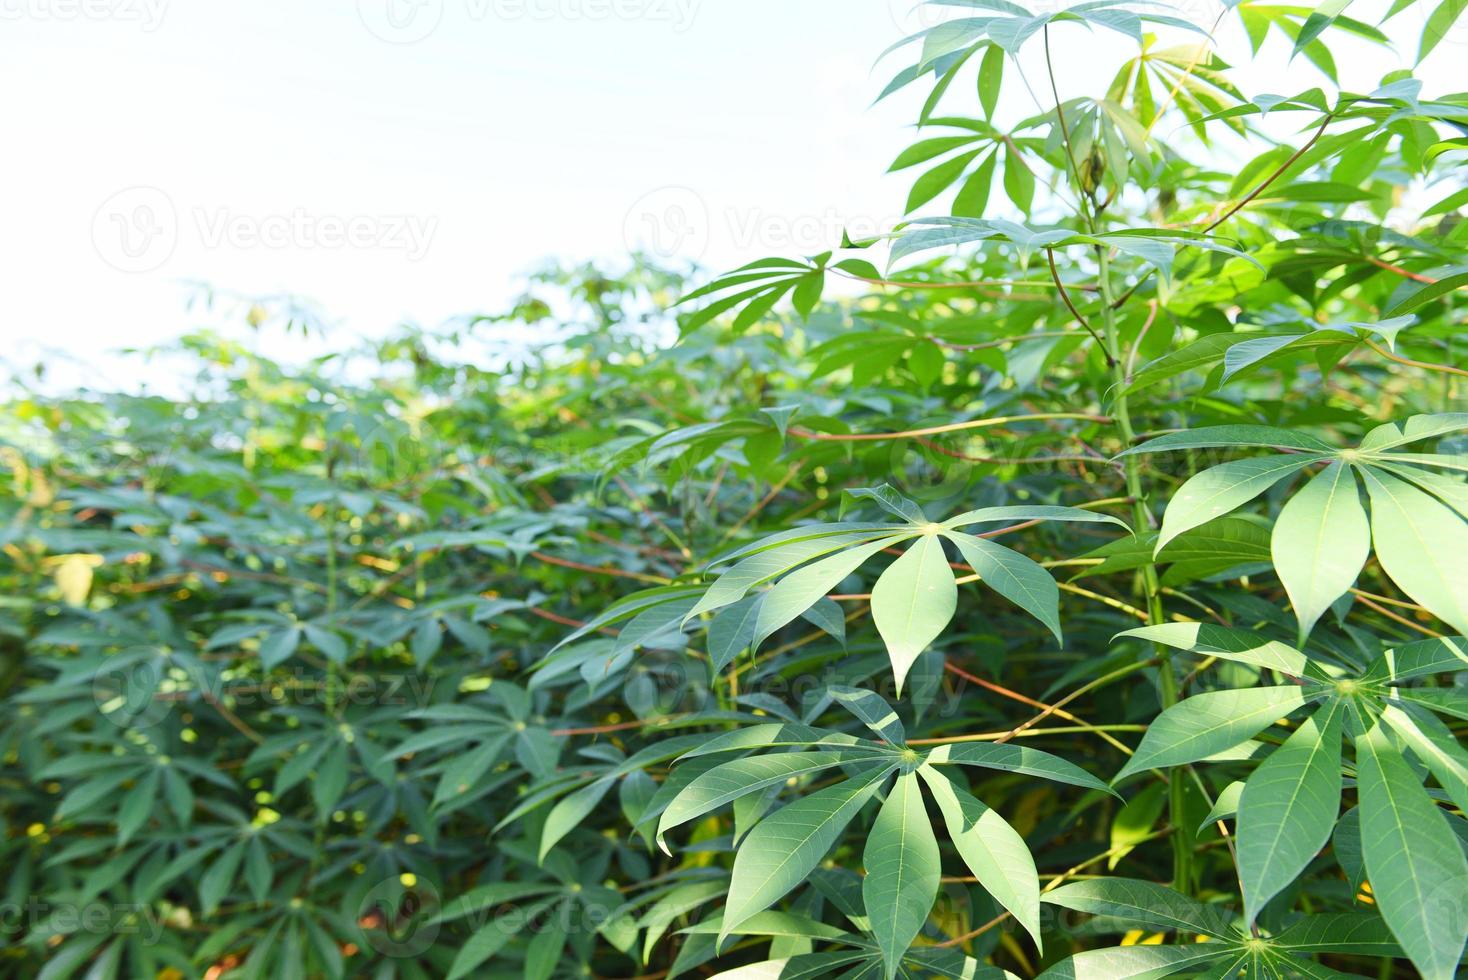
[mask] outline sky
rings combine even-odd
[[[112,350],[157,344],[218,318],[188,301],[199,282],[236,295],[295,294],[313,302],[337,325],[324,341],[292,341],[304,354],[383,334],[405,320],[430,325],[456,315],[497,310],[518,292],[524,274],[551,258],[616,260],[633,248],[719,270],[769,254],[810,254],[838,244],[842,228],[881,230],[899,218],[908,176],[884,171],[911,138],[917,95],[871,104],[902,58],[873,63],[884,48],[952,8],[913,11],[911,0],[308,0],[0,0],[0,118],[9,151],[0,157],[1,366],[46,365],[53,384],[135,388],[160,382]],[[1058,81],[1064,97],[1094,93],[1135,47],[1125,39],[1068,28],[1056,35]],[[1392,21],[1403,58],[1341,40],[1343,85],[1369,91],[1385,71],[1411,61],[1426,11],[1410,10]],[[1326,80],[1276,39],[1249,78],[1252,92],[1292,93]],[[1458,28],[1421,68],[1428,94],[1461,88],[1453,70],[1468,49],[1468,29]],[[1247,61],[1235,16],[1216,35],[1225,58]],[[1185,16],[1210,26],[1219,0],[1181,0]],[[1006,111],[1019,116],[1037,111],[1023,87],[1011,85]],[[1372,2],[1359,0],[1350,13],[1371,20]]]

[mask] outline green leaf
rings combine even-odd
[[[1468,632],[1468,575],[1462,574],[1462,557],[1468,554],[1468,523],[1433,497],[1375,468],[1362,468],[1372,504],[1372,535],[1377,557],[1388,576],[1412,598],[1461,632]]]
[[[707,633],[707,647],[712,671],[717,674],[730,664],[738,654],[753,644],[762,595],[747,596],[731,605],[721,609],[710,624]]]
[[[783,785],[794,779],[840,766],[882,758],[861,750],[835,750],[754,756],[724,763],[699,775],[678,793],[663,813],[658,823],[656,839],[663,851],[671,855],[664,840],[667,831],[748,794],[774,786]]]
[[[907,535],[887,537],[851,548],[798,569],[782,579],[767,593],[758,613],[754,644],[758,645],[775,632],[798,617],[875,554],[904,540]]]
[[[925,781],[943,816],[948,834],[965,863],[980,883],[1029,933],[1043,953],[1039,917],[1039,881],[1033,858],[1022,837],[997,813],[954,783],[942,772],[925,763],[917,771]]]
[[[863,777],[853,778],[794,801],[766,817],[751,830],[736,854],[718,944],[750,917],[765,909],[803,881],[839,838],[848,823],[879,788],[883,779],[894,767],[882,767]]]
[[[1197,474],[1184,483],[1170,501],[1165,511],[1157,547],[1159,551],[1172,539],[1184,532],[1232,511],[1313,462],[1317,457],[1302,455],[1279,455],[1230,461]]]
[[[867,873],[863,881],[862,895],[872,931],[885,962],[887,980],[896,977],[903,954],[921,930],[936,897],[941,872],[938,846],[923,803],[919,779],[915,771],[900,774],[884,802],[867,837],[863,860]]]
[[[1464,894],[1468,892],[1468,864],[1456,835],[1379,725],[1356,738],[1361,830],[1366,869],[1379,910],[1411,960],[1427,980],[1449,980],[1455,974],[1468,934],[1468,917],[1460,912]]]
[[[956,544],[965,562],[970,565],[986,585],[1027,611],[1049,629],[1058,643],[1063,643],[1059,614],[1059,588],[1046,570],[1031,559],[1013,550],[963,532],[948,530],[943,535]]]
[[[1092,950],[1080,953],[1045,970],[1036,980],[1153,980],[1194,967],[1201,967],[1228,954],[1231,949],[1220,944],[1205,943],[1173,946],[1139,945]]]
[[[1137,638],[1182,650],[1274,670],[1296,677],[1305,676],[1310,670],[1309,660],[1297,650],[1279,641],[1262,639],[1249,631],[1206,623],[1169,623],[1126,630],[1116,636]]]
[[[1043,902],[1091,914],[1112,917],[1128,922],[1165,930],[1186,933],[1200,933],[1217,938],[1227,938],[1232,935],[1227,914],[1189,898],[1170,888],[1152,882],[1122,878],[1099,878],[1065,884],[1043,894]]]
[[[1444,723],[1420,707],[1407,703],[1401,706],[1386,704],[1381,716],[1411,750],[1414,755],[1431,770],[1446,794],[1463,811],[1468,813],[1468,752]]]
[[[886,700],[874,692],[840,685],[832,685],[827,688],[828,693],[884,740],[895,745],[903,745],[906,740],[905,729],[896,712]]]
[[[992,119],[1001,89],[1004,64],[1004,52],[997,45],[987,45],[980,65],[977,84],[980,103],[986,118]]]
[[[615,782],[611,777],[603,776],[569,794],[556,803],[548,815],[542,830],[537,858],[542,862],[553,847],[590,815]]]
[[[934,167],[920,176],[911,189],[903,213],[911,212],[931,200],[957,180],[982,151],[982,148],[961,154]]]
[[[1275,943],[1286,948],[1307,952],[1332,952],[1368,956],[1400,957],[1404,954],[1384,921],[1375,913],[1317,913],[1307,916],[1279,933],[1274,939]]]
[[[1207,448],[1238,447],[1243,446],[1294,449],[1315,453],[1331,453],[1334,449],[1323,441],[1292,429],[1246,424],[1234,424],[1189,429],[1182,432],[1167,434],[1122,452],[1120,456],[1155,452]]]
[[[1252,925],[1267,902],[1291,883],[1326,844],[1339,812],[1342,782],[1340,769],[1342,711],[1338,702],[1333,702],[1315,716],[1305,719],[1283,745],[1273,751],[1245,782],[1237,816],[1237,858],[1248,923]]]
[[[1130,530],[1126,523],[1112,516],[1072,507],[1040,505],[1021,505],[1015,506],[990,507],[969,511],[943,521],[941,526],[947,530],[979,523],[1010,523],[1052,520],[1066,522],[1093,523],[1106,523]]]
[[[229,845],[216,856],[199,879],[199,893],[201,908],[206,917],[213,914],[233,885],[236,873],[245,854],[246,842],[239,841]]]
[[[1442,673],[1468,670],[1468,637],[1439,637],[1399,645],[1386,651],[1369,673],[1400,681]]]
[[[976,742],[962,742],[939,745],[928,752],[924,760],[931,765],[960,764],[1023,774],[1114,794],[1106,784],[1089,773],[1067,761],[1040,750],[1004,743]]]
[[[1196,695],[1168,708],[1151,723],[1136,751],[1112,782],[1117,782],[1139,771],[1192,763],[1240,744],[1292,711],[1321,696],[1322,692],[1313,693],[1294,685],[1237,690],[1226,690]]]
[[[948,624],[957,608],[957,588],[936,529],[931,533],[924,533],[897,559],[881,575],[872,591],[871,606],[872,618],[887,648],[899,695],[910,666]]]
[[[288,628],[271,632],[260,642],[259,653],[263,666],[268,669],[276,666],[290,658],[298,647],[302,634],[300,628]]]
[[[446,980],[460,980],[497,953],[513,939],[521,935],[522,929],[515,923],[528,920],[556,903],[548,901],[514,912],[510,912],[487,923],[466,940],[453,960]]]
[[[1462,272],[1439,279],[1440,280],[1414,291],[1399,301],[1384,313],[1385,318],[1396,317],[1413,311],[1433,301],[1468,285],[1468,272]],[[1460,10],[1466,5],[1464,0],[1446,0],[1440,11],[1450,4],[1456,4]]]
[[[432,805],[436,807],[467,793],[486,775],[497,760],[510,737],[510,733],[506,732],[485,739],[474,748],[455,758],[443,772],[436,787]]]
[[[1356,479],[1348,465],[1336,461],[1320,472],[1285,504],[1275,524],[1271,540],[1273,562],[1293,606],[1299,623],[1301,643],[1331,604],[1354,584],[1370,552],[1370,533],[1365,511],[1361,504]]]

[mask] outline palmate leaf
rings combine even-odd
[[[923,753],[848,736],[838,745],[826,733],[804,726],[771,724],[722,735],[695,752],[716,752],[763,747],[776,741],[813,750],[746,757],[703,770],[677,788],[661,814],[656,841],[666,852],[665,832],[731,802],[755,799],[792,781],[840,768],[855,776],[786,805],[747,830],[736,855],[727,926],[719,925],[721,935],[746,931],[743,925],[801,882],[854,815],[893,771],[900,774],[868,837],[869,857],[865,905],[888,971],[893,970],[927,917],[935,890],[938,861],[919,787],[925,783],[943,815],[951,840],[980,883],[1028,929],[1039,944],[1038,885],[1034,863],[1022,838],[1000,817],[934,766],[960,764],[1030,775],[1109,793],[1104,783],[1070,763],[1040,751],[1006,744],[972,743],[943,744]],[[873,692],[837,687],[833,693],[875,731],[890,739],[897,735],[890,706]],[[644,823],[656,812],[650,803]]]
[[[871,606],[873,620],[887,646],[898,693],[914,661],[944,629],[956,611],[957,589],[938,534],[923,533],[879,578],[872,592]]]
[[[659,847],[671,855],[663,838],[669,830],[749,794],[775,786],[785,785],[801,777],[847,765],[884,759],[881,753],[862,748],[852,748],[753,756],[724,763],[699,775],[673,799],[659,820],[656,836]]]
[[[962,789],[941,771],[926,764],[918,769],[943,817],[947,832],[961,858],[983,887],[1024,927],[1043,953],[1039,917],[1039,880],[1033,857],[1021,836],[996,812]]]
[[[1272,560],[1299,619],[1301,641],[1331,604],[1354,584],[1370,552],[1370,534],[1366,513],[1361,504],[1356,479],[1348,465],[1337,461],[1327,466],[1286,503],[1277,519],[1271,539]]]
[[[946,539],[967,559],[982,581],[1044,623],[1061,641],[1057,586],[1042,566],[1014,551],[958,529],[977,524],[1051,520],[1128,526],[1114,517],[1074,508],[1045,505],[991,507],[966,512],[935,524],[913,503],[886,485],[846,491],[850,500],[871,502],[904,523],[827,524],[789,530],[731,552],[711,564],[732,564],[689,609],[683,620],[744,601],[754,587],[774,582],[757,602],[740,608],[737,618],[711,632],[710,655],[717,668],[727,664],[734,653],[746,646],[754,647],[805,613],[870,558],[905,542],[913,542],[878,578],[871,595],[872,617],[885,644],[899,693],[914,662],[950,622],[957,608],[956,581],[942,542]],[[680,602],[685,593],[650,590],[660,602]]]
[[[882,806],[868,836],[863,860],[867,873],[863,881],[863,898],[869,920],[885,963],[887,980],[895,977],[903,955],[925,923],[937,893],[941,871],[938,846],[924,806],[917,772],[901,772]]]
[[[1272,553],[1281,578],[1295,603],[1303,638],[1328,606],[1349,588],[1365,559],[1361,545],[1363,518],[1353,473],[1360,473],[1371,503],[1370,538],[1384,570],[1413,599],[1461,632],[1468,632],[1468,578],[1451,572],[1456,559],[1468,549],[1468,487],[1419,467],[1468,468],[1458,457],[1387,451],[1468,427],[1468,414],[1411,416],[1405,423],[1377,426],[1352,450],[1335,450],[1311,436],[1267,426],[1220,426],[1161,436],[1121,454],[1233,446],[1264,446],[1302,450],[1301,454],[1235,460],[1198,473],[1182,486],[1165,510],[1159,548],[1175,535],[1234,509],[1313,462],[1329,464],[1284,506],[1272,537]]]
[[[1310,455],[1280,455],[1236,460],[1205,470],[1186,481],[1173,497],[1167,507],[1157,545],[1158,551],[1179,534],[1233,511],[1284,479],[1298,472],[1321,457]]]
[[[831,848],[857,812],[873,796],[896,765],[879,765],[860,777],[853,778],[791,802],[765,818],[750,831],[736,855],[719,936],[719,944],[741,924],[799,885]]]
[[[1236,852],[1248,923],[1254,923],[1265,903],[1290,884],[1323,847],[1331,834],[1339,808],[1342,782],[1340,767],[1343,708],[1335,701],[1301,723],[1282,746],[1269,755],[1245,783],[1238,807]]]
[[[1283,686],[1211,692],[1192,696],[1167,709],[1150,724],[1136,751],[1113,781],[1118,782],[1139,771],[1181,765],[1201,760],[1239,745],[1284,716],[1327,693],[1326,689],[1289,685]]]
[[[1379,725],[1356,738],[1362,844],[1373,896],[1387,923],[1418,970],[1429,980],[1447,980],[1455,974],[1468,934],[1468,917],[1462,914],[1462,904],[1468,892],[1468,865],[1459,841],[1410,768]]]
[[[1229,914],[1187,897],[1171,888],[1150,882],[1124,878],[1100,878],[1066,884],[1045,893],[1043,901],[1074,910],[1117,919],[1129,924],[1185,933],[1199,933],[1218,939],[1234,938],[1236,934],[1229,924]]]

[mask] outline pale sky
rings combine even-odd
[[[841,227],[880,228],[899,218],[910,175],[883,175],[892,158],[910,141],[915,95],[870,107],[877,92],[904,62],[899,54],[872,68],[880,51],[934,16],[910,14],[907,0],[112,0],[0,0],[0,123],[7,139],[0,174],[5,233],[0,238],[0,359],[18,367],[45,359],[62,382],[136,386],[108,349],[161,342],[208,320],[185,306],[191,280],[243,294],[290,292],[310,299],[341,324],[326,347],[380,334],[406,319],[430,325],[457,314],[498,310],[518,289],[518,276],[548,258],[613,258],[638,245],[720,269],[769,254],[808,254],[838,244]],[[1062,96],[1094,93],[1135,48],[1122,37],[1069,27],[1054,34]],[[1392,22],[1402,59],[1333,37],[1347,87],[1370,91],[1385,71],[1411,62],[1425,12],[1407,11]],[[1289,94],[1326,79],[1277,38],[1246,90]],[[1428,95],[1453,90],[1468,42],[1462,26],[1423,65]],[[1225,59],[1246,62],[1236,16],[1218,34]],[[1183,0],[1189,18],[1212,24],[1218,0]],[[1036,111],[1022,86],[1008,86],[1014,116]],[[1368,20],[1385,6],[1361,0],[1349,12]],[[1042,66],[1026,60],[1031,82],[1045,99]]]

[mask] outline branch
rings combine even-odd
[[[1210,232],[1252,201],[1285,172],[1316,143],[1334,117],[1332,112],[1328,112],[1319,127],[1308,141],[1296,151],[1277,169],[1246,196],[1217,219],[1203,229],[1203,234]]]

